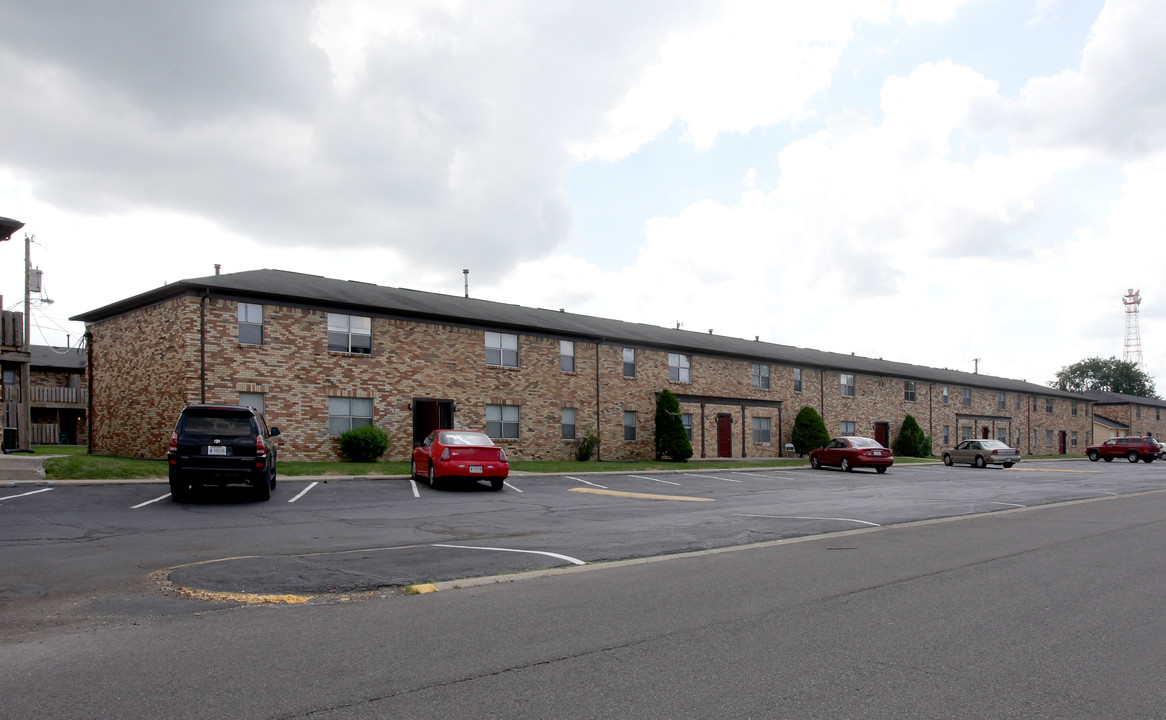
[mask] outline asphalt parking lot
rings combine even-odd
[[[53,485],[0,488],[0,544],[9,549],[0,562],[4,577],[0,598],[9,603],[32,603],[54,597],[95,596],[112,587],[150,579],[201,592],[206,598],[273,595],[302,598],[420,586],[424,589],[448,587],[463,579],[680,553],[973,514],[1012,511],[1049,504],[1112,497],[1166,488],[1166,464],[1093,463],[1076,460],[1024,462],[1010,469],[946,467],[939,463],[897,465],[888,472],[786,469],[702,470],[697,462],[671,473],[512,476],[500,493],[476,484],[435,490],[406,478],[334,481],[281,479],[270,502],[255,502],[243,488],[206,489],[187,504],[172,503],[164,483],[87,486]]]

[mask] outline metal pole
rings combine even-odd
[[[20,368],[20,389],[21,393],[20,414],[18,433],[18,446],[26,450],[31,448],[31,413],[30,364],[31,360],[30,333],[31,298],[29,285],[31,264],[30,259],[31,236],[25,233],[25,244],[24,321],[22,350],[26,357]]]

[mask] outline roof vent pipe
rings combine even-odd
[[[221,268],[221,264],[215,263],[214,266],[215,272],[215,276],[219,276],[220,274]]]
[[[463,269],[464,280],[465,290],[465,298],[469,298],[468,289],[468,279],[469,269]]]

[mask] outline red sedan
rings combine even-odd
[[[873,467],[879,473],[885,473],[887,468],[893,465],[893,452],[871,438],[851,436],[832,439],[825,447],[810,451],[810,464],[813,469],[819,469],[823,466],[836,466],[845,471],[850,471],[856,467]]]
[[[509,466],[504,450],[498,446],[484,433],[467,431],[435,430],[427,436],[423,442],[414,449],[411,468],[412,477],[419,478],[423,472],[430,487],[437,487],[442,480],[448,478],[458,478],[475,480],[488,479],[494,491],[502,489],[504,481],[508,476]]]

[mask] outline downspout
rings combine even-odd
[[[596,348],[595,352],[596,360],[595,380],[596,388],[596,436],[601,438],[600,425],[601,412],[600,399],[600,346],[604,338],[599,338],[596,343]],[[596,462],[601,462],[601,455],[602,441],[596,447]]]
[[[820,370],[820,402],[821,416],[825,422],[824,394],[824,387],[825,383],[824,378],[825,370],[824,368]]]
[[[746,425],[745,421],[746,417],[746,406],[742,405],[741,407],[742,415],[742,452],[741,457],[743,458],[747,457],[746,450]]]
[[[783,424],[782,416],[783,412],[783,406],[779,404],[778,406],[779,416],[778,439],[779,437],[779,457],[784,457],[784,447]]]
[[[209,297],[209,288],[204,289],[204,295],[200,300],[200,403],[206,403],[206,304]]]
[[[706,425],[706,412],[705,414],[706,404],[701,401],[701,458],[707,458],[705,441],[706,433],[705,429]]]
[[[87,347],[87,372],[88,398],[87,407],[88,417],[87,450],[88,454],[92,455],[94,447],[94,432],[95,428],[94,419],[94,390],[93,386],[94,378],[93,347],[93,337],[91,332],[87,329],[84,335]]]
[[[931,447],[928,449],[934,452],[935,435],[934,428],[934,400],[933,395],[934,383],[929,383],[929,435],[931,439]]]

